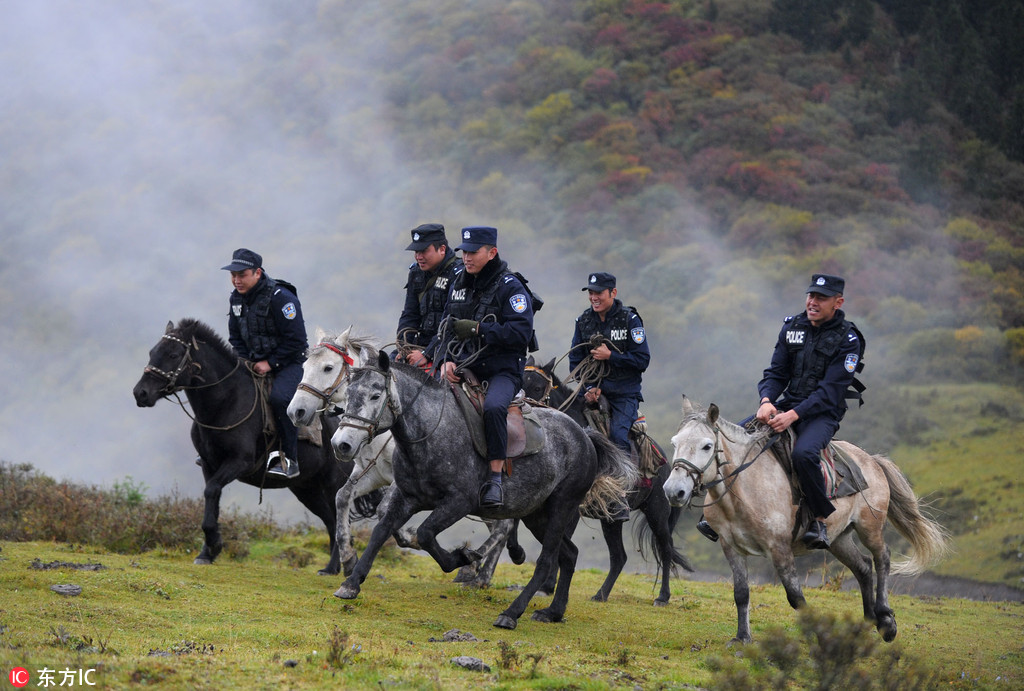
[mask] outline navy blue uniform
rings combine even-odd
[[[398,338],[422,349],[430,343],[438,331],[451,286],[456,274],[464,269],[462,260],[456,256],[452,250],[448,249],[446,258],[431,272],[422,271],[415,262],[410,266],[408,278],[405,287],[406,292],[405,303],[399,320],[397,332]]]
[[[470,319],[479,322],[478,338],[457,342],[451,329],[445,329],[445,339],[435,338],[426,351],[436,364],[450,359],[458,365],[479,351],[479,357],[468,366],[481,381],[488,381],[483,417],[487,446],[487,461],[506,459],[507,442],[507,407],[522,385],[528,347],[533,338],[533,305],[530,293],[516,276],[508,270],[507,263],[496,256],[475,275],[463,271],[457,274],[448,297],[444,317],[454,319]],[[452,355],[449,345],[463,347],[460,353]]]
[[[229,342],[238,356],[252,362],[266,360],[270,366],[273,377],[270,400],[285,455],[293,460],[297,458],[297,430],[287,415],[287,408],[302,378],[302,366],[308,344],[300,303],[296,295],[282,285],[278,284],[264,272],[257,284],[243,295],[234,290],[229,298],[230,310],[228,317]]]
[[[819,327],[812,326],[805,312],[786,319],[777,341],[769,368],[765,370],[758,388],[761,399],[767,397],[781,410],[794,410],[800,418],[792,425],[796,436],[793,451],[794,466],[810,509],[815,516],[829,516],[834,510],[826,495],[819,459],[820,452],[834,436],[847,409],[845,394],[853,383],[859,358],[860,343],[856,332],[841,310],[837,310],[833,318]]]
[[[575,370],[591,350],[582,344],[588,343],[593,335],[599,334],[613,344],[609,361],[609,373],[598,385],[603,395],[608,399],[611,412],[609,438],[620,447],[629,452],[628,433],[638,416],[639,404],[642,400],[642,375],[649,365],[650,357],[649,345],[642,320],[633,308],[623,305],[619,299],[615,299],[604,320],[590,308],[577,318],[569,358],[570,370]]]

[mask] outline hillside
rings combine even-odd
[[[808,276],[817,270],[847,277],[847,311],[867,335],[866,406],[849,414],[841,434],[873,451],[907,457],[922,491],[948,503],[969,492],[977,503],[1003,479],[973,489],[947,440],[942,475],[928,473],[927,428],[954,426],[974,447],[994,410],[1011,441],[1019,431],[1024,365],[1024,173],[1020,145],[1020,3],[820,1],[554,1],[336,0],[127,3],[62,1],[4,7],[0,31],[2,228],[0,315],[6,337],[0,373],[10,393],[0,404],[0,445],[6,462],[35,464],[51,475],[107,483],[129,474],[163,494],[179,486],[198,497],[202,490],[181,410],[137,411],[128,393],[167,321],[193,315],[223,329],[228,287],[220,267],[236,246],[251,246],[265,254],[270,272],[299,284],[307,323],[337,330],[353,323],[390,338],[400,310],[408,229],[424,221],[498,226],[501,252],[547,301],[537,321],[542,361],[567,351],[574,317],[587,306],[578,289],[581,277],[598,268],[619,275],[620,296],[645,318],[653,355],[644,390],[651,431],[664,445],[677,422],[679,395],[719,404],[729,420],[746,416],[782,318],[800,310]],[[959,393],[980,384],[996,386],[983,402],[944,415],[930,407],[932,389]],[[1021,454],[999,437],[1007,483],[1021,474]]]

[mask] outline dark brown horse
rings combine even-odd
[[[205,510],[202,524],[205,540],[195,564],[211,564],[223,547],[219,526],[219,503],[223,487],[236,480],[264,489],[288,488],[308,510],[323,521],[330,539],[330,561],[319,573],[333,576],[341,572],[337,542],[335,496],[351,472],[351,463],[338,463],[333,456],[329,441],[337,425],[324,418],[319,447],[300,438],[298,449],[299,476],[291,479],[266,473],[266,460],[274,442],[273,436],[265,433],[264,411],[256,377],[225,341],[208,326],[194,319],[182,319],[176,327],[169,321],[166,331],[150,351],[149,362],[133,391],[138,407],[152,407],[161,399],[183,391],[191,407],[191,436],[205,479]]]

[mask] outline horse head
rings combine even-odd
[[[199,367],[193,360],[193,354],[199,347],[194,335],[187,333],[181,324],[177,329],[170,320],[162,337],[150,351],[149,360],[140,379],[132,391],[139,407],[153,407],[157,401],[182,389],[188,384],[192,373]]]
[[[555,359],[551,360],[543,366],[537,366],[534,361],[531,355],[525,367],[523,382],[523,387],[526,397],[535,401],[548,404],[551,392],[556,386],[554,375]]]
[[[351,326],[339,335],[330,334],[318,327],[315,333],[317,344],[310,349],[303,364],[303,377],[288,407],[288,416],[296,426],[310,425],[316,414],[325,410],[335,410],[350,368],[365,366],[376,359],[379,349],[376,340],[370,336],[353,333]]]
[[[672,470],[664,485],[666,497],[673,506],[688,506],[696,494],[719,474],[719,466],[722,462],[722,451],[719,426],[719,410],[714,403],[703,413],[694,407],[684,394],[682,408],[683,418],[677,431],[671,440],[673,448]]]
[[[335,456],[340,460],[351,460],[365,444],[369,443],[376,435],[389,429],[401,413],[401,406],[394,369],[388,353],[379,351],[376,366],[353,368],[349,371],[348,383],[341,391],[338,404],[341,409],[339,426],[332,439]]]

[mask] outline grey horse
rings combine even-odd
[[[388,510],[375,527],[368,544],[353,571],[334,594],[347,600],[357,597],[377,553],[390,534],[418,511],[431,511],[417,531],[417,541],[447,573],[480,558],[465,547],[449,552],[438,543],[437,535],[469,513],[488,519],[519,518],[543,546],[532,577],[514,602],[500,614],[493,625],[511,630],[556,563],[559,569],[557,586],[550,607],[535,611],[532,619],[545,622],[562,621],[578,553],[571,539],[583,504],[591,514],[608,515],[608,506],[637,481],[637,471],[621,451],[598,433],[583,429],[563,413],[549,409],[534,410],[545,438],[541,451],[517,459],[504,483],[504,506],[497,508],[481,509],[478,492],[490,469],[475,450],[463,415],[449,387],[411,366],[393,362],[382,352],[376,367],[351,370],[351,380],[344,393],[339,428],[332,439],[336,456],[348,460],[380,433],[391,431],[397,447],[393,458],[395,489]]]

